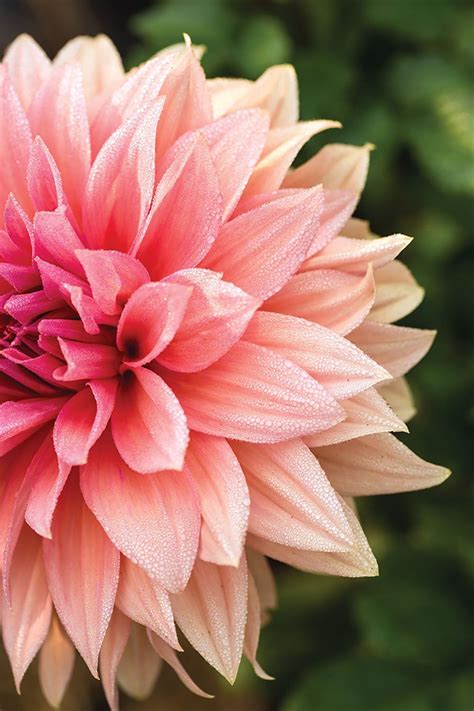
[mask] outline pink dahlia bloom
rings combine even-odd
[[[53,706],[61,702],[78,650],[94,676],[100,676],[111,708],[118,708],[117,682],[129,694],[143,698],[151,689],[164,660],[194,692],[203,694],[180,665],[177,627],[203,657],[232,683],[244,653],[263,677],[255,656],[261,624],[276,601],[267,556],[308,571],[347,576],[375,575],[378,568],[354,511],[352,497],[417,489],[440,483],[448,473],[414,455],[389,432],[402,431],[415,410],[403,376],[428,351],[434,333],[391,325],[418,305],[423,292],[396,257],[411,240],[401,235],[375,239],[365,223],[351,217],[366,177],[369,149],[330,143],[297,170],[290,167],[301,146],[316,133],[338,125],[332,121],[299,122],[296,78],[291,66],[272,67],[255,82],[206,78],[190,42],[168,49],[125,75],[116,50],[106,37],[78,38],[64,47],[52,63],[30,37],[21,36],[11,45],[0,68],[0,199],[3,230],[0,234],[0,406],[2,631],[17,686],[38,651],[41,688]]]

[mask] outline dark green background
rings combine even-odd
[[[373,499],[360,502],[361,517],[380,564],[380,578],[357,581],[317,577],[276,567],[281,604],[262,636],[260,660],[275,682],[257,681],[245,664],[232,691],[196,660],[191,663],[201,682],[219,695],[217,701],[205,702],[177,689],[171,674],[165,672],[152,700],[141,706],[124,698],[124,709],[277,709],[287,711],[471,711],[474,707],[473,533],[474,317],[474,128],[473,123],[474,5],[460,0],[266,0],[173,0],[166,2],[71,2],[77,19],[44,21],[45,0],[7,4],[6,44],[25,25],[51,52],[72,34],[100,30],[113,35],[130,65],[177,41],[183,31],[209,48],[202,61],[209,76],[234,75],[255,78],[270,64],[292,62],[300,80],[302,118],[332,118],[342,120],[345,128],[318,136],[299,158],[309,157],[324,142],[376,143],[367,189],[357,212],[381,235],[403,232],[416,238],[403,257],[427,292],[425,302],[406,322],[440,331],[431,353],[409,377],[419,409],[407,441],[418,454],[453,469],[453,476],[438,490]],[[73,687],[65,700],[64,709],[104,708],[98,689],[89,685],[79,663]],[[36,672],[30,672],[22,704],[6,691],[12,709],[29,707]]]

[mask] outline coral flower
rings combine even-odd
[[[276,602],[268,556],[306,571],[347,576],[376,575],[376,563],[355,512],[352,497],[419,489],[439,483],[448,473],[411,453],[391,432],[404,430],[415,410],[403,375],[424,356],[434,333],[392,325],[419,304],[423,292],[396,257],[411,240],[399,235],[376,239],[364,222],[351,217],[365,180],[370,148],[328,144],[301,168],[290,168],[299,150],[314,134],[339,125],[329,120],[299,122],[296,78],[291,66],[272,67],[256,81],[207,79],[188,38],[125,75],[116,50],[106,37],[74,39],[51,62],[31,38],[22,35],[9,48],[0,69],[0,389],[0,521],[3,639],[17,686],[37,652],[42,691],[53,706],[60,702],[71,674],[76,649],[103,686],[111,709],[118,708],[118,686],[139,699],[149,694],[164,660],[195,693],[203,694],[181,665],[178,629],[204,658],[232,683],[244,653],[263,677],[255,656],[261,625]]]

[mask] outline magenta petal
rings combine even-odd
[[[87,503],[107,531],[110,538],[120,550],[167,590],[175,592],[182,589],[186,584],[192,569],[198,546],[200,526],[200,514],[197,496],[189,474],[185,471],[175,473],[162,471],[145,477],[131,470],[120,458],[107,432],[91,451],[88,462],[81,470],[81,488]]]
[[[126,463],[134,470],[143,473],[150,473],[165,469],[178,470],[182,469],[189,436],[186,418],[179,402],[172,391],[160,376],[150,370],[140,367],[126,373],[119,388],[115,409],[112,416],[112,431],[116,446]]]
[[[124,363],[135,367],[143,365],[157,357],[173,338],[184,316],[188,302],[193,291],[192,286],[184,283],[160,282],[153,282],[141,286],[129,299],[122,312],[117,328],[117,346],[124,354]]]
[[[44,558],[47,578],[54,604],[62,623],[93,674],[96,678],[99,653],[113,609],[118,582],[120,557],[119,553],[84,502],[75,476],[69,478],[58,503],[52,526],[52,540],[43,539]]]

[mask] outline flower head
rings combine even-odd
[[[418,459],[389,432],[405,430],[414,408],[403,375],[428,351],[433,333],[391,325],[418,305],[423,293],[396,256],[410,241],[401,234],[378,239],[352,214],[365,181],[370,148],[329,144],[298,169],[290,169],[299,148],[314,134],[339,125],[333,121],[298,122],[297,82],[291,66],[273,67],[255,82],[206,78],[190,42],[167,49],[126,75],[108,38],[79,38],[66,45],[52,63],[30,37],[21,36],[11,45],[0,68],[0,388],[0,522],[3,638],[17,685],[38,651],[42,690],[53,705],[60,701],[71,673],[75,647],[103,684],[111,709],[118,706],[116,679],[128,693],[141,697],[150,692],[163,659],[194,692],[202,693],[181,666],[176,625],[207,661],[232,682],[244,653],[262,676],[256,657],[260,626],[276,599],[267,556],[309,571],[352,576],[376,574],[376,564],[353,508],[352,497],[422,488],[443,481],[447,471]]]

